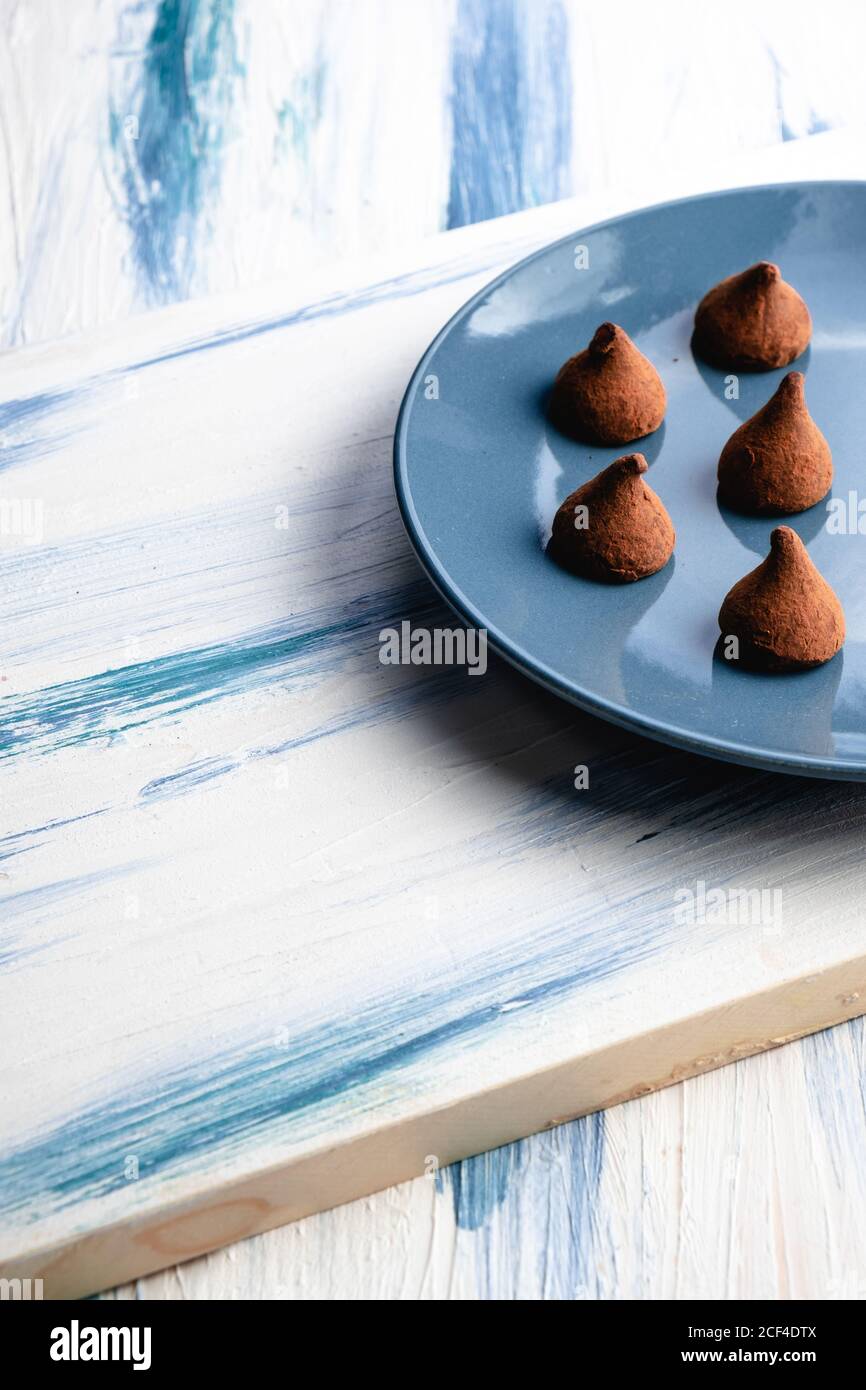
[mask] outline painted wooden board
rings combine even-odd
[[[18,354],[4,361],[3,712],[3,1127],[0,1166],[4,1274],[42,1274],[48,1296],[94,1289],[719,1064],[862,1011],[866,978],[860,854],[863,810],[857,788],[786,781],[680,756],[577,715],[497,664],[480,681],[457,669],[384,667],[377,658],[383,626],[449,622],[412,561],[393,506],[389,441],[402,386],[420,350],[444,317],[504,262],[581,221],[566,204],[446,242],[378,279],[346,269],[341,286],[299,298],[283,288],[141,317],[131,328]],[[674,908],[701,886],[771,895],[762,921],[686,920]],[[574,791],[574,765],[590,767],[590,789]]]
[[[122,1298],[394,1299],[491,1298],[866,1298],[866,1029],[861,1018],[442,1169],[432,1179],[425,1177],[278,1228],[128,1284],[110,1296]],[[774,147],[761,156],[762,179],[819,171],[844,177],[862,175],[862,141],[853,134],[815,137]],[[691,101],[679,120],[694,118]]]

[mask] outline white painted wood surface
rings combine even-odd
[[[221,137],[220,177],[188,181],[177,197],[181,213],[156,219],[166,232],[164,261],[136,261],[128,205],[115,195],[119,164],[107,156],[107,111],[141,118],[143,90],[134,24],[147,35],[155,7],[59,3],[4,3],[0,47],[0,183],[10,211],[0,222],[3,341],[33,342],[193,293],[210,292],[363,249],[393,247],[446,224],[452,177],[471,184],[473,149],[462,145],[443,95],[452,79],[457,7],[444,5],[433,22],[429,5],[301,5],[236,7],[233,26],[248,45],[235,130]],[[462,1167],[458,1197],[425,1180],[309,1220],[139,1285],[139,1296],[540,1296],[864,1296],[864,1027],[857,1023],[607,1113],[602,1124],[587,1120]],[[509,123],[497,127],[500,168],[517,152],[521,178],[490,192],[486,215],[557,194],[616,186],[624,202],[667,192],[658,176],[677,164],[682,181],[709,158],[863,116],[864,92],[859,67],[864,19],[853,5],[824,5],[818,26],[811,5],[726,5],[714,10],[687,4],[666,23],[637,6],[627,30],[596,7],[565,5],[571,90],[567,124],[575,135],[562,159],[534,164],[531,147],[514,150]],[[526,63],[528,104],[540,105],[540,130],[551,113],[543,54]],[[797,176],[790,144],[767,177]],[[820,158],[828,173],[864,173],[826,152]],[[380,71],[386,41],[405,60]],[[464,34],[476,32],[479,18],[463,7]],[[70,55],[83,81],[69,83]],[[285,155],[279,131],[292,129]],[[184,253],[191,230],[196,254]],[[354,60],[373,47],[369,64]]]
[[[749,151],[866,118],[866,96],[859,58],[866,44],[866,13],[848,0],[824,0],[819,15],[809,0],[667,0],[663,12],[634,0],[610,7],[582,0],[204,0],[0,0],[0,315],[4,345],[39,341],[182,298],[256,283],[310,266],[398,247],[445,229],[571,195],[606,192],[692,174]]]

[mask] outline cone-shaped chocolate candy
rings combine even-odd
[[[811,417],[806,406],[803,373],[789,371],[768,403],[736,430],[724,447],[718,465],[719,501],[736,510],[750,514],[772,514],[800,512],[815,505],[826,494],[832,483],[833,471],[831,451],[825,438]]]
[[[772,531],[770,554],[761,564],[732,587],[722,605],[718,619],[724,641],[735,636],[738,646],[727,654],[746,666],[775,671],[803,669],[825,663],[839,651],[845,639],[845,618],[838,598],[813,564],[796,532],[784,525]]]
[[[566,498],[554,517],[549,552],[565,568],[582,576],[608,583],[632,582],[655,573],[667,563],[674,549],[675,531],[669,515],[658,497],[642,480],[648,466],[642,454],[632,454],[617,460]]]
[[[549,412],[552,422],[567,435],[584,442],[606,445],[629,443],[656,430],[663,420],[666,406],[666,393],[660,377],[652,363],[642,354],[622,328],[607,321],[599,326],[588,347],[568,360],[559,371],[551,393]]]
[[[761,371],[786,366],[805,350],[811,337],[812,325],[808,308],[796,290],[782,279],[779,268],[770,262],[762,262],[723,280],[709,291],[701,301],[696,311],[693,350],[711,365],[732,370]]]

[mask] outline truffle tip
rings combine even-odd
[[[776,554],[792,554],[802,548],[802,543],[798,535],[792,528],[783,525],[775,528],[772,532],[770,538],[772,551]]]
[[[755,278],[765,283],[771,283],[780,279],[781,275],[780,269],[776,264],[765,261],[760,261],[752,269],[752,273]]]
[[[783,378],[779,388],[792,397],[799,397],[804,397],[805,377],[801,371],[790,371]]]
[[[640,476],[648,471],[648,464],[645,457],[640,453],[635,453],[621,457],[610,466],[616,469],[621,476]]]
[[[603,355],[608,352],[615,340],[618,332],[617,326],[611,322],[606,321],[598,327],[590,343],[590,352],[594,355]]]

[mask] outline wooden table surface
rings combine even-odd
[[[858,63],[864,21],[851,7],[827,5],[818,30],[805,6],[685,7],[669,24],[637,9],[626,29],[589,6],[538,0],[533,5],[337,3],[275,4],[16,4],[6,0],[0,46],[0,182],[9,212],[0,225],[0,302],[4,343],[12,348],[125,317],[146,308],[336,262],[362,251],[384,255],[422,236],[569,194],[584,194],[576,220],[707,184],[707,160],[734,162],[745,150],[785,144],[762,163],[767,180],[817,172],[862,177],[857,142],[820,135],[800,152],[793,139],[866,116]],[[141,1297],[866,1297],[866,1032],[857,1021],[461,1164],[439,1174],[311,1218],[117,1291]]]

